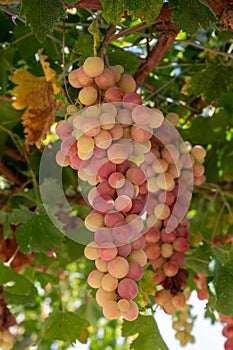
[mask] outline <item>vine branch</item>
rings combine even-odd
[[[164,23],[164,24],[167,29],[167,30],[161,33],[159,37],[157,42],[147,57],[146,62],[141,64],[134,76],[135,79],[138,85],[142,85],[145,79],[148,75],[160,62],[170,48],[173,44],[176,37],[179,31],[178,26],[177,28],[176,24],[169,22]]]

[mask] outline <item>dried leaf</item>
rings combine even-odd
[[[35,144],[39,149],[41,145],[41,142],[45,137],[51,126],[55,120],[55,112],[62,106],[61,102],[55,99],[54,95],[63,91],[56,79],[56,72],[50,68],[50,64],[46,62],[47,56],[41,54],[42,50],[38,52],[40,60],[45,76],[37,77],[26,71],[19,71],[14,74],[12,78],[12,82],[18,85],[12,90],[12,95],[16,96],[16,101],[11,104],[16,109],[22,109],[27,108],[22,116],[22,122],[26,136],[26,145]]]

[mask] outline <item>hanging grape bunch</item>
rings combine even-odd
[[[83,196],[93,210],[85,219],[85,227],[93,233],[93,240],[86,245],[84,253],[87,258],[95,261],[96,268],[88,276],[88,285],[96,290],[96,301],[103,309],[104,316],[110,320],[122,316],[127,320],[134,320],[138,317],[139,308],[135,300],[138,294],[138,282],[142,279],[145,269],[152,269],[154,273],[155,302],[163,308],[166,313],[171,314],[185,306],[186,299],[183,292],[188,276],[184,255],[189,248],[189,220],[185,217],[191,199],[192,185],[202,185],[205,181],[203,161],[205,157],[205,150],[200,146],[192,147],[190,143],[182,141],[175,127],[178,121],[176,113],[168,113],[166,120],[160,110],[144,106],[141,96],[136,92],[136,83],[132,76],[124,74],[122,66],[105,66],[103,60],[97,57],[88,57],[81,68],[73,70],[69,75],[69,81],[72,86],[79,89],[78,101],[83,107],[78,113],[76,106],[68,106],[67,111],[70,117],[58,123],[56,131],[62,141],[60,149],[56,155],[56,161],[61,166],[70,166],[78,171],[79,186]]]

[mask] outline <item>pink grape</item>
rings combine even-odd
[[[138,263],[142,266],[144,266],[147,262],[147,258],[146,253],[142,250],[135,250],[131,252],[128,258],[128,260],[129,262],[134,261]]]
[[[104,224],[104,217],[103,213],[101,213],[95,210],[93,210],[90,214],[89,213],[85,219],[85,225],[89,231],[95,232],[98,228],[106,226]]]
[[[116,256],[118,252],[117,247],[111,242],[103,242],[100,247],[99,254],[100,258],[106,261],[109,261],[116,257]]]
[[[131,227],[130,223],[122,222],[118,222],[113,228],[113,237],[117,243],[118,245],[125,244],[129,243],[132,238],[134,233],[133,234],[132,225]]]
[[[113,140],[117,140],[123,137],[123,129],[122,125],[118,124],[115,124],[109,131],[111,135]]]
[[[113,291],[117,288],[118,284],[118,279],[110,274],[108,273],[106,274],[104,274],[103,279],[102,277],[101,284],[103,289],[108,292],[112,292]]]
[[[147,243],[155,243],[159,242],[160,238],[160,231],[153,227],[152,227],[148,229],[147,229],[144,234],[145,239]]]
[[[128,169],[126,173],[126,178],[132,183],[136,185],[140,185],[144,183],[146,180],[146,176],[144,172],[140,167],[136,166]]]
[[[90,242],[85,248],[84,251],[84,255],[87,259],[91,260],[95,260],[99,258],[99,247],[97,243],[93,241],[94,242]]]
[[[129,92],[134,92],[136,89],[136,83],[134,79],[131,75],[127,74],[123,74],[117,84],[117,86],[123,90],[125,94]]]
[[[152,132],[150,128],[144,125],[143,127],[138,127],[140,126],[133,125],[131,128],[130,133],[131,131],[131,137],[137,142],[141,142],[141,143],[146,141],[150,139],[152,135]]]
[[[166,258],[170,258],[173,254],[173,245],[169,243],[163,243],[161,246],[161,256],[165,257]]]
[[[100,123],[98,119],[91,117],[87,117],[82,120],[81,126],[80,128],[82,132],[86,135],[91,137],[95,136],[99,133],[100,129]]]
[[[125,178],[123,174],[119,172],[113,172],[115,173],[111,173],[108,179],[108,182],[111,187],[116,188],[114,189],[120,188],[124,185],[125,181]]]
[[[106,90],[104,97],[105,101],[110,103],[113,102],[121,102],[123,100],[124,92],[121,88],[113,86]]]
[[[121,188],[117,188],[117,195],[120,196],[125,194],[126,192],[127,194],[127,196],[131,198],[131,199],[135,197],[136,193],[135,187],[134,186],[130,181],[126,179],[124,184]]]
[[[133,262],[129,262],[129,270],[126,276],[128,278],[132,279],[136,281],[141,279],[144,273],[142,266],[136,262],[132,261]]]
[[[132,207],[132,202],[130,198],[126,195],[121,195],[116,198],[114,204],[115,210],[125,213],[129,212]]]
[[[70,156],[77,153],[77,151],[76,140],[71,136],[69,136],[63,140],[61,144],[61,149],[62,153],[66,155],[66,156]]]
[[[62,120],[61,122],[60,120],[56,127],[56,133],[58,137],[62,140],[66,139],[69,135],[70,136],[73,130],[72,125],[68,122],[66,120]]]
[[[127,300],[131,300],[135,298],[137,296],[138,292],[138,288],[137,283],[133,280],[129,278],[124,278],[119,282],[118,287],[118,289],[117,289],[120,296],[121,297]]]
[[[118,224],[122,222],[123,222],[124,218],[123,214],[119,212],[113,210],[113,211],[106,213],[104,218],[104,222],[107,227],[112,228],[116,226]]]
[[[124,127],[132,124],[132,119],[130,110],[129,110],[125,108],[124,109],[120,109],[118,112],[116,117],[116,121],[122,125]]]
[[[93,272],[92,270],[88,276],[87,283],[93,288],[100,288],[101,286],[101,282],[103,278],[104,275],[106,275],[102,272],[98,270],[93,270]]]
[[[178,270],[179,269],[177,264],[173,261],[168,261],[164,264],[163,269],[163,271],[166,276],[169,277],[175,276],[177,274]]]
[[[124,160],[126,160],[128,156],[128,152],[124,145],[119,144],[115,143],[116,144],[113,144],[108,148],[107,153],[108,158],[112,163],[116,164],[120,164],[124,162]]]
[[[95,77],[95,81],[98,87],[101,89],[105,90],[113,86],[115,82],[115,77],[113,73],[112,73],[110,69],[106,68],[105,68],[101,74]]]
[[[148,258],[153,260],[156,259],[160,256],[160,252],[161,252],[159,244],[150,244],[146,246],[145,250],[144,250]]]
[[[63,153],[63,152],[59,150],[56,154],[56,162],[59,166],[64,167],[68,166],[70,163],[70,158]]]
[[[90,77],[94,77],[98,76],[103,73],[104,69],[104,63],[102,59],[98,57],[88,57],[85,61],[83,65],[83,69],[86,75]]]
[[[100,178],[107,180],[108,178],[111,174],[116,172],[116,164],[115,164],[110,161],[106,161],[99,169],[98,172],[98,176],[99,174]]]
[[[138,306],[133,300],[129,300],[129,307],[126,311],[122,311],[121,314],[125,320],[131,321],[135,320],[138,316],[139,312]]]
[[[116,296],[115,291],[109,292],[105,291],[103,288],[99,288],[96,293],[96,300],[98,304],[99,304],[102,308],[107,301],[112,301],[114,300]]]
[[[158,291],[155,296],[155,300],[158,305],[164,307],[166,305],[170,304],[172,301],[172,296],[167,290],[161,289],[163,290]]]
[[[117,302],[115,301],[107,301],[103,306],[103,313],[106,318],[110,320],[117,319],[120,315],[120,311],[117,305]]]
[[[147,107],[139,105],[135,107],[132,112],[132,117],[133,121],[137,124],[144,125],[148,124],[151,118],[151,110]]]
[[[108,270],[111,276],[116,277],[114,278],[120,279],[126,276],[129,270],[129,264],[127,260],[124,257],[120,256],[115,256],[108,264]]]
[[[129,308],[129,301],[125,299],[120,299],[117,303],[119,310],[123,312],[127,311]]]
[[[97,269],[98,270],[102,272],[108,272],[108,268],[107,267],[108,261],[104,260],[100,258],[99,257],[96,261],[95,259],[95,265]]]
[[[182,237],[178,237],[173,243],[174,249],[179,252],[184,252],[188,250],[189,248],[189,243],[186,239]]]
[[[135,92],[129,92],[127,93],[126,93],[123,99],[123,102],[126,103],[127,108],[129,103],[130,104],[136,105],[135,104],[141,105],[143,101],[142,100],[142,96]]]
[[[97,191],[100,196],[107,195],[108,195],[112,198],[114,197],[116,193],[115,189],[114,189],[110,186],[106,180],[104,180],[100,182],[97,186]]]
[[[101,195],[103,196],[97,195],[93,200],[92,207],[100,212],[106,213],[107,212],[113,209],[113,200],[111,196],[107,195]]]
[[[109,66],[108,68],[113,74],[116,82],[118,82],[120,80],[121,74],[121,69],[117,66]]]
[[[89,86],[90,87],[85,87],[80,90],[78,97],[78,98],[83,105],[87,105],[88,106],[93,104],[96,103],[98,95],[97,91],[95,87]]]
[[[130,254],[132,250],[131,244],[123,244],[125,245],[118,246],[118,255],[124,257],[128,257],[129,253]]]
[[[102,129],[94,138],[95,144],[98,148],[103,149],[105,150],[109,148],[112,142],[112,136],[110,132]]]
[[[103,228],[100,228],[95,231],[94,238],[95,241],[99,246],[105,242],[111,242],[113,241],[112,232],[111,228],[105,227],[101,227]]]

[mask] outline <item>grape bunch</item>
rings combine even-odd
[[[121,66],[105,67],[104,63],[99,57],[89,57],[80,68],[73,70],[69,75],[69,81],[72,86],[79,89],[78,102],[84,107],[78,113],[76,106],[67,106],[68,117],[57,124],[56,132],[61,140],[60,150],[56,153],[56,161],[61,166],[70,166],[78,172],[79,189],[92,210],[85,220],[85,227],[93,233],[93,240],[87,244],[84,253],[87,258],[95,262],[95,268],[88,276],[88,284],[96,290],[96,301],[103,309],[104,316],[110,320],[122,316],[127,320],[135,320],[139,311],[135,299],[138,293],[138,282],[142,277],[145,269],[150,267],[154,270],[156,283],[155,298],[156,303],[162,306],[165,312],[171,314],[186,304],[183,292],[188,275],[183,254],[189,249],[189,222],[185,217],[190,203],[193,183],[200,184],[204,182],[203,161],[206,151],[200,146],[192,146],[188,143],[184,143],[174,127],[178,121],[178,116],[174,113],[168,113],[165,120],[162,112],[155,108],[149,108],[143,105],[141,96],[136,91],[136,83],[130,75],[124,74]],[[194,166],[197,168],[193,178]]]
[[[194,318],[191,314],[190,310],[191,308],[189,304],[187,304],[187,302],[190,296],[190,290],[186,287],[184,291],[185,298],[185,302],[184,306],[180,308],[178,306],[178,312],[173,316],[173,320],[172,324],[173,328],[176,332],[175,336],[177,340],[179,340],[181,346],[186,346],[188,342],[189,343],[194,343],[195,339],[191,332],[193,328],[193,318]]]
[[[200,300],[210,299],[209,298],[209,294],[207,284],[207,276],[205,274],[198,272],[200,273],[196,273],[194,277],[194,281],[197,287],[197,295]]]
[[[12,349],[14,341],[14,337],[9,330],[10,327],[16,325],[16,321],[14,317],[9,309],[5,300],[3,297],[4,295],[4,291],[2,287],[0,285],[0,348],[4,350],[8,350]]]
[[[70,72],[68,78],[71,85],[76,88],[82,88],[79,90],[78,99],[82,105],[88,106],[97,104],[101,102],[121,102],[138,104],[142,104],[142,99],[140,95],[135,92],[136,88],[136,83],[133,77],[128,74],[123,74],[124,68],[119,65],[105,67],[102,59],[98,57],[88,57],[80,68],[75,69]]]
[[[229,316],[220,314],[220,322],[224,323],[225,324],[223,329],[222,331],[222,335],[227,338],[227,339],[224,344],[224,349],[227,350],[232,350],[233,346],[233,316]]]

